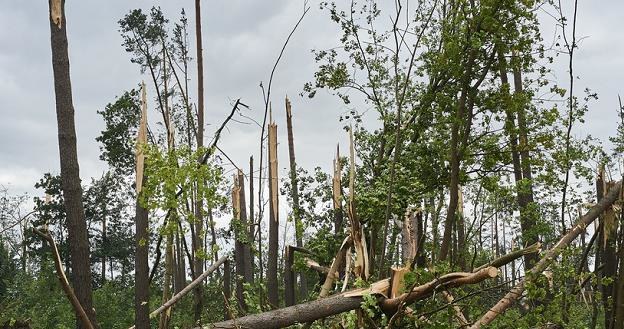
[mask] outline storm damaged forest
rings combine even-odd
[[[50,0],[12,3],[0,15],[6,31],[0,33],[0,131],[0,175],[0,328],[159,328],[535,328],[624,329],[624,215],[622,188],[624,148],[624,107],[618,95],[621,75],[621,5],[611,0],[596,6],[582,1],[541,0],[245,1],[217,2],[193,0],[88,3]]]

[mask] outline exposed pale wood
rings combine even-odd
[[[448,304],[452,305],[455,315],[456,318],[458,322],[461,327],[465,327],[469,325],[469,323],[465,315],[462,310],[458,305],[454,303],[455,300],[451,293],[445,290],[440,292],[443,297]]]
[[[410,271],[410,267],[393,267],[391,270],[390,286],[390,290],[389,297],[392,298],[396,298],[398,295],[403,293],[405,289],[405,284],[404,280],[405,274]]]
[[[203,273],[190,283],[180,292],[175,295],[170,299],[154,311],[149,314],[150,318],[154,318],[164,311],[171,307],[187,294],[200,284],[213,272],[222,264],[228,260],[227,256],[223,256],[213,264]],[[133,326],[128,329],[134,329],[134,326]]]
[[[268,138],[269,148],[268,152],[269,164],[269,192],[270,196],[269,205],[269,238],[268,249],[267,272],[267,282],[268,300],[271,307],[275,308],[279,307],[278,283],[277,274],[278,252],[279,216],[279,211],[278,196],[279,190],[277,148],[277,125],[271,122],[269,125]]]
[[[329,293],[333,284],[337,277],[339,268],[347,255],[347,250],[352,242],[352,236],[347,236],[343,242],[336,255],[329,270],[328,274],[322,287],[319,294],[319,298],[326,297]]]
[[[326,274],[329,273],[330,269],[321,265],[317,262],[311,259],[306,257],[305,259],[306,263],[306,265],[309,268],[318,272]]]
[[[410,267],[414,260],[416,256],[417,248],[417,243],[416,232],[413,219],[414,217],[414,213],[412,209],[408,207],[405,212],[402,228],[401,234],[402,256],[402,261],[403,265]]]
[[[136,173],[136,179],[135,181],[137,194],[141,194],[140,193],[142,189],[144,169],[145,157],[143,150],[147,142],[147,107],[146,86],[144,82],[142,82],[141,87],[142,92],[141,101],[141,114],[140,121],[137,138],[136,147],[135,157],[136,163],[135,169]]]
[[[247,309],[244,297],[244,289],[243,285],[245,277],[245,251],[244,238],[243,236],[245,232],[242,216],[241,188],[238,174],[234,174],[233,179],[234,183],[232,191],[232,206],[233,216],[231,225],[235,236],[234,256],[235,260],[235,280],[236,298],[238,302],[238,306],[240,310],[244,311]]]
[[[50,12],[50,16],[51,20],[59,29],[62,28],[63,17],[62,12],[62,0],[51,0],[50,5],[51,9]]]

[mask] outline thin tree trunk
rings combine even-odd
[[[624,249],[621,248],[624,244],[624,223],[620,224],[619,240],[618,261],[619,262],[618,275],[615,280],[614,291],[614,306],[613,325],[613,329],[624,329]]]
[[[246,272],[245,268],[246,262],[246,249],[244,236],[247,231],[245,229],[245,224],[242,217],[241,191],[242,187],[240,186],[241,180],[239,177],[240,172],[233,176],[234,184],[232,192],[232,202],[233,212],[232,229],[235,235],[235,249],[234,253],[236,269],[235,271],[236,293],[239,309],[244,312],[247,308],[244,298],[244,288],[243,284],[246,277]]]
[[[302,248],[303,246],[303,224],[301,218],[302,215],[299,200],[299,195],[294,146],[292,119],[291,104],[288,98],[286,98],[286,107],[287,131],[289,150],[290,173],[291,189],[291,193],[293,204],[293,214],[295,225],[296,246]],[[308,293],[307,280],[304,272],[300,272],[299,275],[299,299],[303,300],[307,297]]]
[[[423,211],[418,210],[414,217],[415,228],[416,244],[415,264],[416,268],[424,269],[426,265],[426,261],[424,251],[426,236],[426,228],[427,222],[426,218],[423,223]]]
[[[184,253],[181,239],[185,237],[181,237],[182,233],[178,228],[175,233],[175,262],[176,274],[174,284],[174,290],[176,294],[180,292],[186,285],[186,266],[185,257]]]
[[[268,252],[267,275],[267,282],[268,300],[271,307],[275,308],[279,307],[278,283],[277,278],[278,268],[278,243],[279,213],[278,196],[277,149],[277,125],[270,123],[269,128],[269,192],[270,196],[269,209],[270,214],[269,219],[269,239]]]
[[[336,148],[336,156],[333,162],[332,192],[334,228],[334,232],[337,236],[341,231],[344,217],[343,213],[342,200],[342,195],[341,176],[342,170],[340,160],[339,144]]]
[[[467,271],[466,257],[468,257],[468,253],[465,249],[466,245],[465,236],[464,213],[464,200],[463,195],[462,186],[458,186],[458,196],[457,223],[456,227],[457,233],[457,262],[459,266],[462,270]]]
[[[231,318],[230,315],[229,302],[231,298],[231,272],[230,263],[227,259],[224,264],[223,287],[223,296],[225,300],[224,305],[224,320],[228,320]]]
[[[203,147],[204,131],[204,85],[203,62],[202,36],[201,17],[201,0],[195,0],[196,47],[198,84],[197,86],[198,90],[197,123],[197,145],[198,149]],[[198,195],[196,199],[195,212],[195,225],[194,244],[197,249],[195,250],[194,267],[195,274],[198,275],[203,272],[203,259],[197,255],[203,245],[202,239],[203,227],[203,197]],[[201,321],[201,313],[203,306],[203,289],[201,283],[194,291],[194,322]],[[198,190],[201,190],[201,185],[205,183],[201,179],[197,181],[198,186]]]
[[[444,225],[444,231],[438,259],[445,262],[448,256],[451,243],[452,233],[452,229],[457,219],[458,192],[459,186],[460,163],[459,150],[459,132],[460,126],[457,121],[463,119],[463,107],[460,107],[457,117],[453,122],[451,130],[450,153],[450,179],[449,186],[450,198],[447,210],[447,216]]]
[[[69,238],[70,255],[72,267],[72,273],[71,277],[74,291],[78,300],[83,307],[92,324],[97,327],[96,316],[93,308],[91,274],[89,254],[89,245],[84,208],[82,201],[82,192],[77,155],[76,134],[69,59],[64,0],[49,0],[52,61],[55,94],[60,164],[64,202],[67,217],[66,221]],[[77,325],[80,329],[85,327],[79,321]]]
[[[248,240],[250,251],[250,267],[252,274],[252,280],[255,275],[254,271],[255,269],[254,254],[255,244],[254,246],[255,230],[256,225],[254,215],[254,176],[253,167],[254,169],[253,160],[253,156],[250,156],[249,163],[249,215],[248,219],[249,231],[249,242]]]
[[[294,272],[292,268],[294,264],[294,251],[289,244],[286,248],[285,252],[284,281],[284,296],[285,306],[291,306],[295,304],[295,277]]]
[[[238,170],[237,178],[238,180],[239,196],[238,200],[239,204],[239,212],[240,210],[239,218],[241,226],[245,232],[241,232],[247,236],[241,240],[245,241],[244,242],[243,247],[244,255],[243,253],[244,269],[244,279],[246,283],[253,283],[253,265],[251,255],[251,245],[250,226],[252,226],[248,220],[247,215],[246,198],[245,194],[244,177],[242,170]]]
[[[167,244],[165,254],[165,270],[163,286],[163,294],[162,296],[163,304],[167,302],[171,297],[171,285],[173,270],[173,236],[171,233],[167,233]],[[169,328],[169,323],[171,315],[171,307],[164,312],[160,314],[159,329],[165,329]]]
[[[522,180],[519,185],[518,190],[518,196],[521,214],[521,225],[523,241],[525,245],[529,245],[538,242],[538,232],[535,232],[538,210],[534,201],[531,162],[528,141],[528,130],[525,112],[526,106],[520,105],[517,109],[519,139],[519,143],[518,147],[522,172]],[[513,70],[514,80],[514,94],[523,94],[522,77],[519,67],[515,66]],[[527,255],[525,258],[525,270],[530,269],[538,260],[538,255]]]
[[[106,281],[106,254],[104,251],[106,247],[107,243],[107,228],[106,215],[104,215],[102,219],[102,243],[101,272],[101,276],[102,283],[103,285]]]

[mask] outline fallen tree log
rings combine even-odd
[[[370,286],[376,288],[360,289],[354,290],[334,296],[320,299],[301,304],[221,322],[211,324],[207,326],[194,328],[200,329],[247,328],[262,329],[281,328],[300,323],[306,323],[359,308],[363,300],[363,295],[372,294],[377,296],[378,302],[384,312],[393,312],[402,303],[408,304],[428,297],[439,289],[446,289],[462,285],[478,283],[497,276],[498,270],[494,267],[488,267],[473,273],[451,273],[414,288],[410,291],[395,298],[388,298],[381,293],[371,293],[375,291],[381,291],[380,287],[389,286],[388,278],[377,282]]]
[[[622,181],[618,181],[609,191],[608,194],[589,210],[585,215],[581,217],[575,226],[558,241],[556,245],[551,248],[540,261],[538,261],[535,265],[528,273],[528,275],[515,286],[495,305],[470,327],[470,329],[478,329],[490,323],[500,314],[504,313],[515,301],[521,297],[526,287],[526,280],[530,280],[540,273],[547,269],[550,265],[570,243],[584,231],[586,227],[590,224],[615,202],[621,196]]]

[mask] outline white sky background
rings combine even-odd
[[[3,26],[0,32],[0,185],[7,186],[11,194],[26,193],[38,195],[33,186],[46,172],[59,173],[55,109],[49,35],[48,10],[46,0],[1,0],[0,21]],[[267,85],[270,71],[284,41],[303,9],[303,2],[296,0],[246,1],[238,0],[202,2],[206,105],[207,141],[230,111],[232,101],[239,98],[252,109],[246,114],[261,123],[263,107],[260,80]],[[154,5],[161,6],[167,18],[177,20],[181,9],[185,7],[189,21],[189,38],[194,48],[194,0],[145,1],[111,0],[105,2],[68,0],[66,5],[70,58],[81,176],[85,184],[93,177],[99,177],[107,165],[99,160],[99,144],[94,140],[103,128],[103,122],[96,112],[123,92],[136,86],[142,79],[137,65],[130,63],[129,56],[122,47],[117,22],[130,10],[138,7],[146,11]],[[310,49],[329,48],[339,44],[339,31],[326,12],[319,10],[319,1],[311,1],[309,13],[291,40],[274,78],[273,91],[273,111],[278,127],[280,174],[285,177],[288,164],[283,97],[289,95],[293,104],[297,164],[311,171],[316,166],[330,168],[336,143],[340,141],[346,151],[346,135],[338,118],[348,109],[337,99],[321,91],[313,100],[298,96],[305,82],[312,80],[316,66]],[[623,2],[615,0],[592,1],[582,0],[579,4],[577,36],[584,39],[576,53],[574,67],[577,76],[576,95],[581,97],[583,88],[588,87],[599,94],[599,101],[591,103],[585,126],[576,126],[573,133],[579,135],[590,134],[606,142],[609,135],[615,134],[618,119],[616,115],[618,93],[624,92],[620,81],[624,71]],[[257,164],[259,130],[257,126],[231,122],[222,136],[220,146],[241,168],[248,168],[248,157],[253,154]],[[560,55],[555,73],[560,85],[567,88],[566,57]],[[543,18],[544,31],[551,31],[555,21]],[[571,9],[574,1],[563,0],[564,6]],[[190,81],[193,99],[195,80]],[[552,37],[545,32],[543,36],[547,42]]]

